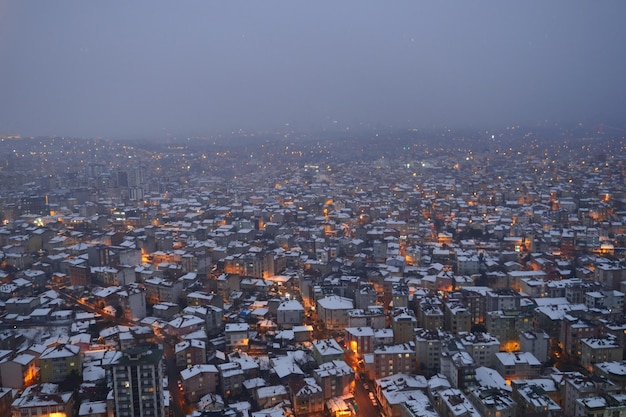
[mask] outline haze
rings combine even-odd
[[[624,53],[626,2],[620,0],[596,2],[570,1],[481,2],[379,1],[195,1],[0,1],[0,134],[126,137],[155,137],[163,134],[190,135],[236,129],[323,129],[331,126],[348,127],[362,124],[407,127],[505,125],[513,123],[601,123],[623,127],[626,102],[626,57]]]

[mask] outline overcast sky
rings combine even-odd
[[[362,123],[408,127],[456,126],[493,127],[516,123],[533,124],[546,120],[563,124],[603,122],[624,127],[626,123],[626,0],[582,1],[370,1],[366,0],[300,1],[219,1],[197,0],[175,1],[54,1],[0,0],[0,133],[35,135],[98,136],[125,138],[156,136],[166,132],[178,135],[199,134],[236,129],[277,129],[288,123],[297,130],[320,129],[334,124],[347,126]]]

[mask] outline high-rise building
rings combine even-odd
[[[162,365],[163,350],[155,345],[141,345],[118,353],[108,366],[110,370],[113,383],[114,413],[116,417],[165,417]]]

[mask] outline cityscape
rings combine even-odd
[[[429,1],[250,1],[165,0],[51,1],[0,0],[0,417],[626,417],[626,53],[626,0]]]
[[[621,416],[626,414],[626,261],[626,145],[623,128],[579,124],[570,127],[513,125],[496,129],[341,127],[316,132],[235,130],[226,134],[168,138],[161,141],[7,135],[0,136],[0,417],[79,416],[387,417]]]

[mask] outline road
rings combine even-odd
[[[168,384],[168,388],[172,398],[170,402],[170,408],[174,417],[184,417],[186,414],[184,410],[184,397],[182,392],[179,388],[177,382],[179,377],[179,373],[177,369],[174,348],[174,344],[169,341],[167,337],[163,339],[164,354],[167,370]]]
[[[367,417],[380,417],[380,406],[375,407],[373,406],[368,394],[370,392],[363,387],[364,381],[359,377],[355,382],[355,388],[354,397],[359,409],[357,415]],[[344,361],[355,371],[355,375],[361,372],[359,365],[357,356],[349,351],[344,352]],[[373,390],[373,382],[368,381],[369,389]]]
[[[380,417],[381,415],[379,406],[375,407],[372,404],[368,394],[369,391],[364,388],[361,380],[357,380],[355,386],[355,391],[354,396],[356,401],[359,408],[358,417]],[[370,387],[370,391],[372,388],[371,383],[369,383]]]

